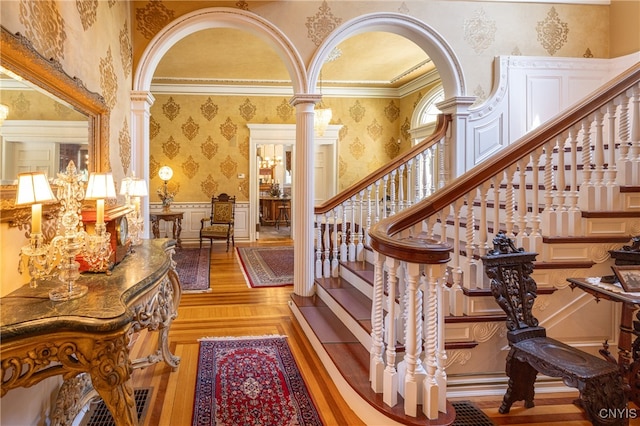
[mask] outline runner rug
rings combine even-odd
[[[211,291],[209,282],[210,272],[210,255],[209,248],[176,248],[173,259],[176,263],[176,270],[180,279],[181,288],[184,293],[189,293],[206,292]]]
[[[286,247],[237,247],[238,258],[248,285],[255,288],[260,287],[275,287],[280,286],[293,285],[293,267],[294,255],[292,246]]]
[[[265,336],[263,337],[230,337],[201,339],[200,344],[193,419],[192,426],[251,426],[255,425],[288,426],[294,425],[307,426],[323,425],[284,336]]]

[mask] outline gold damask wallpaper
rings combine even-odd
[[[86,117],[74,110],[37,91],[30,90],[26,91],[18,90],[0,92],[2,103],[9,107],[8,120],[31,120],[72,121],[86,121]]]
[[[443,36],[453,48],[465,71],[469,95],[476,95],[482,102],[492,92],[494,58],[499,55],[552,56],[609,58],[612,52],[610,34],[616,34],[616,47],[624,44],[626,54],[640,49],[640,41],[637,36],[638,18],[622,28],[610,23],[610,14],[635,1],[614,1],[611,8],[606,5],[529,2],[460,1],[440,0],[418,1],[277,1],[163,1],[132,1],[132,19],[136,22],[133,33],[134,45],[134,64],[139,59],[149,41],[167,24],[178,17],[197,9],[220,6],[249,10],[270,21],[290,38],[307,64],[318,46],[332,30],[358,16],[374,12],[392,12],[409,15],[422,20]],[[370,50],[375,56],[375,47]]]
[[[40,0],[12,0],[0,2],[1,24],[11,32],[19,32],[27,37],[39,53],[58,62],[66,73],[78,79],[91,91],[102,95],[107,105],[111,109],[109,127],[109,146],[105,147],[110,156],[106,161],[118,181],[130,173],[131,141],[128,122],[133,58],[129,2],[112,0],[105,1],[89,0],[64,1]]]
[[[294,110],[285,98],[265,97],[170,95],[158,94],[151,110],[150,149],[150,182],[152,194],[163,184],[156,173],[162,165],[169,165],[175,172],[169,184],[170,191],[176,193],[175,202],[206,201],[214,194],[225,192],[237,195],[239,200],[249,200],[249,130],[246,123],[294,124],[295,120]],[[405,130],[419,94],[415,94],[410,101],[385,99],[325,98],[324,103],[333,110],[332,124],[342,124],[338,145],[339,189],[344,189],[384,164],[410,146],[409,137]],[[406,111],[401,110],[401,103],[412,107]],[[238,174],[245,174],[245,179],[239,179]],[[150,201],[158,201],[154,195]]]

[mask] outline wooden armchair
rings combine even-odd
[[[594,425],[622,425],[626,423],[621,413],[617,418],[609,415],[611,409],[624,414],[626,408],[627,398],[620,368],[617,364],[610,362],[546,336],[545,328],[540,326],[532,311],[537,294],[537,284],[530,275],[533,271],[536,254],[525,252],[522,248],[516,249],[512,241],[501,232],[493,240],[494,248],[488,255],[482,257],[486,274],[491,279],[491,291],[496,301],[507,315],[507,337],[510,348],[506,361],[506,373],[509,378],[508,387],[499,410],[502,414],[509,412],[512,404],[516,401],[523,400],[526,408],[534,407],[534,384],[538,372],[551,377],[561,378],[565,384],[578,389],[581,395],[578,401]]]
[[[235,203],[235,197],[230,197],[227,193],[222,193],[216,197],[212,197],[211,204],[211,212],[210,217],[201,219],[201,229],[199,234],[200,240],[200,249],[202,245],[203,238],[209,238],[213,244],[213,240],[226,240],[227,244],[227,250],[228,252],[230,241],[235,248],[234,231]]]

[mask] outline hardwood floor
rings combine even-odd
[[[211,249],[211,293],[183,294],[178,311],[178,316],[171,328],[169,339],[172,352],[181,358],[179,368],[174,372],[162,362],[145,369],[133,371],[133,387],[152,387],[152,397],[143,425],[148,426],[165,425],[176,426],[191,425],[199,346],[198,338],[210,336],[256,336],[274,334],[286,335],[295,358],[324,423],[328,425],[362,425],[363,423],[344,401],[307,339],[288,306],[292,287],[257,289],[247,287],[233,249],[226,253],[224,245],[217,244]],[[496,412],[502,398],[497,396],[472,399],[498,425],[508,425],[562,424],[566,426],[590,425],[581,411],[571,403],[577,394],[556,395],[539,395],[536,408],[524,411],[521,403],[515,405],[510,415],[501,415]],[[131,352],[134,358],[148,354],[157,345],[156,334],[143,332],[136,338]],[[263,241],[256,245],[276,245],[291,244],[291,240],[276,240]]]

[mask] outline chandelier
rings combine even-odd
[[[327,128],[332,117],[332,110],[324,105],[322,98],[322,72],[320,72],[319,85],[319,90],[321,98],[320,102],[315,106],[314,111],[315,115],[314,120],[314,129],[315,133],[319,136],[323,136],[325,131]]]
[[[40,172],[19,173],[16,205],[31,205],[32,210],[30,240],[21,250],[20,273],[26,264],[31,278],[30,286],[36,287],[38,280],[54,274],[63,284],[49,292],[49,298],[54,301],[70,300],[81,297],[87,293],[88,288],[76,282],[80,275],[79,256],[87,263],[91,271],[105,271],[111,266],[112,251],[109,233],[104,222],[104,198],[115,198],[115,187],[111,173],[91,173],[85,194],[81,173],[77,173],[75,165],[71,160],[64,173],[59,173],[54,183],[58,185],[57,198],[60,204],[56,233],[50,242],[46,243],[42,233],[42,203],[56,200],[45,174]],[[83,199],[97,200],[95,234],[88,234],[84,228],[81,211]]]

